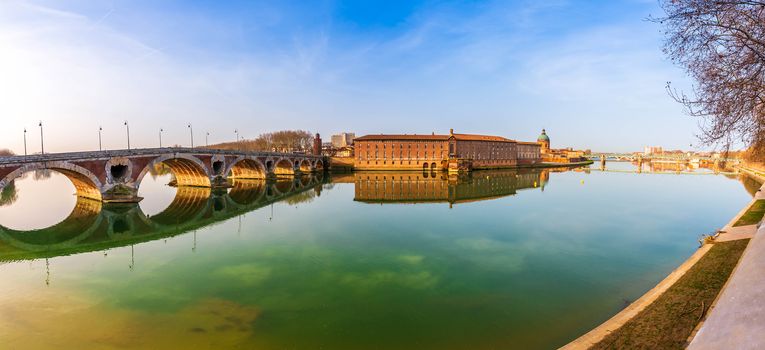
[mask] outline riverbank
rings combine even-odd
[[[618,348],[631,347],[661,347],[672,344],[672,347],[685,347],[713,302],[725,289],[724,284],[735,270],[735,266],[739,263],[749,240],[756,232],[756,225],[735,226],[742,220],[752,221],[750,209],[757,205],[763,191],[758,191],[750,202],[722,229],[711,239],[705,239],[701,247],[690,257],[656,286],[626,308],[602,324],[566,345],[562,349]],[[689,315],[694,312],[689,310],[697,310],[697,320],[689,319]],[[744,172],[762,181],[762,175]],[[696,285],[696,290],[688,287]],[[714,249],[716,253],[708,253]]]
[[[332,172],[341,172],[339,173],[359,171],[396,172],[405,171],[420,172],[423,170],[419,168],[414,169],[406,167],[404,168],[368,169],[356,169],[354,165],[354,161],[352,157],[331,157],[330,159]],[[566,163],[552,163],[548,162],[533,164],[522,164],[512,167],[499,167],[477,168],[473,170],[495,170],[506,169],[510,170],[515,169],[552,168],[570,168],[590,165],[594,163],[591,159],[586,161]]]

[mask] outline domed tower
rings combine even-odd
[[[538,137],[537,142],[541,144],[541,153],[547,153],[550,149],[550,139],[546,133],[546,129],[543,129],[541,135]]]

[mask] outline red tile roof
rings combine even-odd
[[[413,134],[409,135],[405,134],[381,134],[377,135],[371,134],[373,135],[367,135],[360,137],[355,138],[354,141],[381,140],[440,140],[445,141],[449,139],[449,135],[421,135]]]
[[[513,140],[498,136],[485,135],[465,134],[456,134],[455,132],[454,136],[457,140],[472,141],[489,141],[512,142],[516,142]]]
[[[433,134],[429,135],[407,134],[381,134],[377,135],[371,134],[373,135],[367,135],[353,139],[356,141],[365,141],[402,140],[418,140],[441,141],[447,141],[452,135],[441,135]],[[453,134],[456,140],[469,141],[484,141],[507,142],[516,142],[513,140],[498,136],[485,135],[463,134],[457,134]]]

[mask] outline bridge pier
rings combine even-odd
[[[215,175],[217,176],[211,176],[210,179],[211,188],[216,189],[225,189],[233,187],[232,183],[230,182],[228,178],[225,177],[220,175]]]
[[[101,192],[101,201],[105,203],[112,203],[116,204],[125,203],[139,203],[143,198],[138,195],[138,190],[133,186],[127,184],[121,183],[113,186],[107,190]]]

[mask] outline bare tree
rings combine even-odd
[[[15,153],[8,149],[0,149],[0,156],[11,156],[15,155]]]
[[[235,143],[225,143],[214,145],[210,145],[209,148],[218,149],[239,149],[249,151],[257,150],[258,151],[274,151],[283,152],[304,151],[311,150],[313,139],[311,132],[300,130],[283,130],[259,135],[255,140],[245,140]]]
[[[698,137],[707,145],[724,145],[727,151],[732,142],[743,142],[757,150],[765,150],[765,1],[687,0],[659,0],[666,17],[651,19],[662,24],[665,29],[664,51],[673,62],[683,67],[695,82],[690,96],[667,85],[670,95],[685,106],[690,116],[699,117],[702,134]]]

